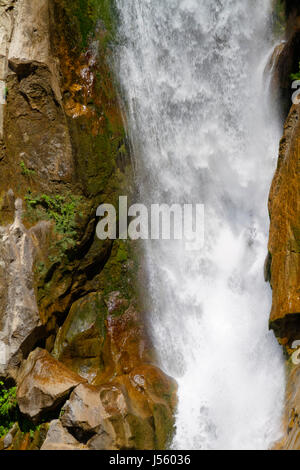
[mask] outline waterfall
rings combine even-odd
[[[242,0],[116,0],[119,17],[119,39],[116,54],[116,69],[120,81],[129,137],[131,142],[140,201],[146,204],[201,203],[205,205],[205,246],[200,252],[188,252],[181,241],[145,241],[145,266],[148,281],[146,290],[149,326],[162,368],[177,380],[179,386],[175,436],[171,448],[179,449],[268,449],[280,436],[285,380],[282,352],[268,326],[272,292],[263,279],[263,267],[267,252],[268,228],[267,204],[269,187],[276,166],[280,127],[276,114],[270,103],[265,70],[274,45],[269,34],[271,1]]]

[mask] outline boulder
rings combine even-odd
[[[57,359],[62,362],[75,372],[92,382],[95,378],[101,369],[103,364],[102,351],[105,338],[105,324],[106,308],[100,294],[96,293],[92,293],[84,297],[73,304],[68,316],[57,335],[52,355]]]
[[[50,425],[46,438],[40,450],[88,450],[87,446],[80,443],[64,428],[59,420],[53,420]]]
[[[73,389],[78,385],[84,381],[83,379],[71,371],[65,366],[53,358],[47,351],[38,348],[30,354],[28,358],[22,366],[18,378],[17,399],[20,411],[34,421],[37,421],[44,414],[54,409],[66,399]]]
[[[61,416],[61,423],[75,435],[81,441],[87,442],[87,446],[94,450],[115,450],[136,449],[141,450],[162,449],[166,447],[172,432],[174,423],[173,415],[176,404],[176,392],[177,388],[175,382],[154,366],[144,365],[135,369],[128,375],[124,375],[117,378],[111,383],[96,387],[88,384],[81,384],[74,390],[62,409]]]
[[[61,416],[61,421],[64,426],[68,428],[75,428],[80,429],[85,432],[96,432],[106,416],[103,412],[103,407],[100,398],[100,394],[98,389],[87,384],[80,384],[72,393],[68,401],[67,401],[62,409]]]
[[[84,384],[78,386],[72,393],[69,399],[64,406],[61,413],[61,424],[73,433],[81,441],[88,441],[87,446],[91,449],[95,450],[146,449],[152,449],[154,445],[154,430],[151,424],[151,417],[147,415],[139,414],[139,410],[133,410],[134,406],[120,385],[116,384],[109,384],[98,387]]]
[[[57,335],[53,351],[53,356],[94,385],[101,385],[117,375],[122,375],[130,372],[133,368],[142,363],[151,362],[151,346],[146,334],[141,316],[132,305],[128,309],[128,303],[119,292],[112,292],[104,301],[100,293],[89,294],[73,304],[68,316]],[[123,308],[124,312],[120,316],[119,311]]]

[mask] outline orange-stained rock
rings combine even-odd
[[[128,374],[135,367],[141,364],[151,363],[153,361],[151,345],[145,329],[144,323],[140,313],[132,306],[122,315],[118,316],[112,315],[108,315],[106,323],[107,331],[106,349],[105,351],[112,359],[114,371],[114,375],[119,375]]]
[[[104,302],[100,293],[93,293],[86,296],[74,303],[66,320],[57,335],[53,351],[53,356],[94,385],[99,385],[109,380],[113,377],[129,373],[135,367],[143,363],[151,363],[153,359],[151,345],[147,336],[141,315],[132,305],[128,308],[128,300],[124,299],[119,292],[112,292]]]
[[[46,351],[39,348],[30,354],[28,358],[24,363],[21,369],[18,377],[17,400],[21,412],[33,420],[36,421],[44,414],[56,408],[69,394],[76,386],[84,381],[83,379],[71,371],[65,366],[57,361]]]
[[[106,450],[135,449],[139,450],[164,449],[170,441],[174,424],[174,411],[176,404],[176,392],[177,388],[175,382],[154,366],[144,365],[135,369],[128,375],[124,375],[117,378],[112,382],[96,387],[82,383],[74,390],[62,409],[60,420],[64,427],[72,431],[80,441],[89,439],[86,445],[95,450]]]
[[[298,315],[300,311],[300,214],[300,172],[300,106],[293,106],[285,125],[284,135],[281,141],[278,165],[271,189],[269,201],[269,208],[271,223],[270,227],[269,250],[271,257],[270,275],[273,292],[273,301],[270,319],[271,324],[280,338],[293,338],[295,334],[299,336],[300,331],[296,331],[295,327],[299,320]]]
[[[152,424],[154,431],[154,449],[165,449],[171,440],[174,429],[174,414],[176,410],[177,400],[177,384],[173,379],[165,374],[158,368],[154,366],[145,364],[137,367],[128,375],[124,375],[117,378],[116,382],[125,387],[131,406],[132,412],[141,417],[149,419]]]
[[[274,450],[300,450],[300,366],[290,366],[290,367],[286,392],[285,407],[285,412],[283,426],[283,439],[274,446]]]

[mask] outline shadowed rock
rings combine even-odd
[[[88,450],[87,447],[80,443],[64,428],[59,420],[53,420],[50,424],[46,439],[42,445],[41,450]]]

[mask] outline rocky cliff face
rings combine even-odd
[[[269,207],[271,222],[269,244],[268,275],[273,291],[273,302],[270,320],[270,324],[285,350],[287,359],[287,381],[286,404],[283,441],[276,446],[281,449],[292,450],[300,450],[300,364],[297,348],[300,344],[295,342],[300,340],[300,221],[299,217],[300,187],[300,105],[292,105],[285,123],[283,136],[280,145],[278,164],[270,192]],[[298,1],[286,1],[287,27],[287,39],[278,52],[275,73],[276,81],[281,91],[281,102],[284,112],[291,103],[290,99],[292,94],[291,83],[291,74],[298,72],[300,57],[300,7]]]
[[[88,1],[84,9],[80,0],[0,0],[0,338],[0,377],[3,381],[2,390],[17,384],[16,397],[18,405],[11,403],[12,413],[10,417],[0,418],[1,448],[12,449],[164,449],[171,435],[176,398],[176,384],[155,366],[155,355],[144,327],[143,309],[137,295],[136,285],[139,268],[131,245],[124,241],[100,241],[95,235],[97,205],[106,202],[116,204],[119,195],[132,191],[130,160],[114,80],[109,66],[110,46],[114,32],[114,16],[107,0]]]

